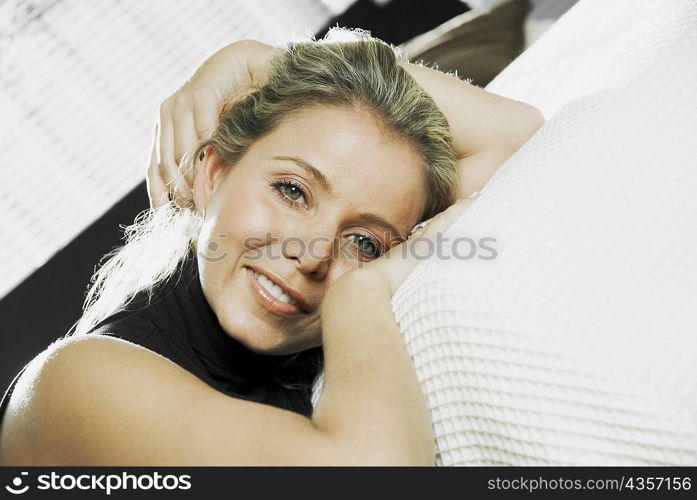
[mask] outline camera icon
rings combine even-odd
[[[23,481],[23,476],[28,476],[28,472],[20,472],[20,476],[13,478],[12,482],[12,486],[6,485],[5,487],[7,491],[13,494],[24,494],[29,488],[28,484],[22,487]]]

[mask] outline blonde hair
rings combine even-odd
[[[420,220],[426,220],[455,202],[459,186],[453,144],[447,121],[434,102],[399,63],[407,61],[398,50],[362,31],[333,28],[324,40],[292,43],[272,59],[268,79],[263,85],[252,88],[243,96],[225,105],[220,115],[218,125],[210,139],[201,142],[185,160],[184,177],[192,186],[195,163],[206,148],[211,147],[227,172],[235,165],[253,142],[272,130],[293,113],[319,106],[333,106],[364,109],[372,113],[385,128],[412,146],[422,159],[426,189],[426,202]],[[105,255],[106,261],[95,274],[84,305],[84,313],[74,326],[74,334],[87,333],[101,321],[128,303],[136,293],[146,290],[150,295],[156,286],[173,275],[187,253],[195,247],[203,218],[194,210],[193,199],[189,198],[143,212],[125,231],[126,244]],[[332,41],[349,36],[351,41]]]

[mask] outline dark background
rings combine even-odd
[[[40,268],[32,274],[0,301],[0,323],[3,331],[0,335],[0,393],[2,393],[22,367],[53,341],[64,335],[80,316],[89,281],[103,255],[123,243],[121,225],[131,225],[137,214],[149,207],[145,180]],[[330,20],[317,36],[323,36],[329,27],[336,25],[367,29],[375,36],[395,45],[406,41],[470,9],[460,0],[441,0],[434,2],[394,0],[385,6],[374,5],[370,0],[358,0],[345,13]]]

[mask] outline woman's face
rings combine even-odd
[[[203,290],[223,329],[231,336],[255,352],[280,355],[297,352],[321,345],[320,304],[331,284],[343,274],[369,261],[406,238],[411,227],[417,223],[425,202],[425,181],[419,157],[408,143],[386,131],[367,110],[332,108],[312,108],[294,114],[273,130],[255,142],[234,167],[225,171],[219,165],[211,149],[198,168],[194,188],[194,197],[198,210],[205,210],[204,224],[197,244],[199,266]],[[288,294],[301,298],[302,304],[288,304]],[[270,284],[267,278],[286,291],[284,296]]]

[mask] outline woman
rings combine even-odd
[[[390,307],[391,296],[418,262],[411,250],[420,238],[407,238],[418,221],[433,220],[414,234],[433,239],[460,215],[468,202],[452,202],[473,190],[540,125],[536,112],[523,104],[492,96],[437,72],[401,62],[388,45],[360,34],[357,41],[296,43],[279,53],[260,43],[238,42],[214,56],[177,95],[163,105],[159,133],[161,155],[148,177],[156,210],[128,230],[129,241],[98,271],[85,312],[72,335],[56,342],[23,369],[6,401],[0,439],[0,463],[29,465],[252,464],[434,464],[434,448],[427,408]],[[243,88],[224,108],[210,138],[199,143],[183,164],[190,190],[180,189],[176,202],[165,203],[166,184],[152,172],[174,172],[178,154],[206,128],[206,118],[217,104],[204,83],[225,93]],[[325,387],[315,411],[309,407],[309,385],[318,367],[309,363],[322,345],[324,355]],[[230,89],[215,74],[235,75]]]

